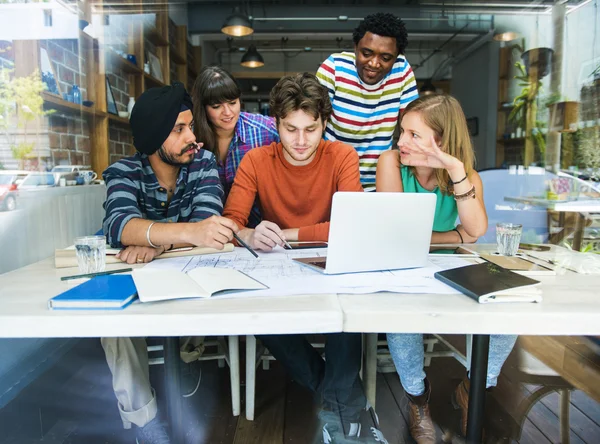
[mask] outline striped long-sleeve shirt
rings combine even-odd
[[[328,89],[333,109],[333,113],[327,124],[325,139],[341,141],[354,147],[359,155],[361,182],[365,190],[374,190],[377,160],[382,152],[391,148],[393,135],[400,113],[410,102],[418,97],[418,93],[412,69],[402,54],[398,56],[390,72],[376,85],[367,85],[360,78],[357,71],[354,52],[344,52],[331,55],[320,67],[317,73],[318,80]]]
[[[109,166],[102,174],[107,187],[107,198],[104,204],[105,214],[103,225],[103,230],[111,247],[122,248],[121,238],[124,227],[133,217],[163,222],[195,222],[203,220],[213,215],[221,215],[223,208],[223,189],[219,179],[214,155],[207,150],[199,150],[191,164],[181,167],[172,198],[169,203],[167,190],[160,185],[151,166],[147,155],[137,153],[130,157],[122,159]]]

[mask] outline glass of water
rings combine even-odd
[[[84,274],[100,272],[104,271],[106,262],[105,260],[106,240],[104,236],[87,236],[83,237],[75,238],[75,248],[79,271]]]
[[[504,223],[501,222],[496,225],[497,248],[499,254],[506,256],[513,256],[517,253],[522,232],[522,224]]]

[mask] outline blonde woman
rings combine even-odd
[[[402,192],[435,193],[437,198],[431,243],[453,243],[474,242],[486,232],[488,221],[483,199],[483,184],[478,174],[474,169],[474,154],[462,108],[456,99],[447,95],[428,95],[409,103],[402,116],[398,150],[388,151],[381,156],[378,163],[376,177],[376,189],[380,192]],[[431,389],[423,369],[424,351],[422,334],[387,334],[388,345],[403,387],[409,400],[410,414],[409,426],[412,437],[419,444],[436,443],[436,436],[428,405]],[[487,387],[495,386],[501,369],[516,340],[516,336],[491,335],[487,380]],[[469,380],[467,376],[457,388],[454,394],[454,402],[462,411],[461,425],[462,433],[466,434],[466,426],[469,390]],[[455,225],[458,217],[460,224]]]

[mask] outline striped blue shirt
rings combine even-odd
[[[213,215],[221,215],[223,208],[223,189],[219,179],[214,155],[207,150],[199,150],[191,164],[181,167],[171,202],[167,201],[167,190],[160,185],[146,155],[138,153],[130,157],[122,159],[109,166],[104,172],[103,177],[107,187],[107,198],[104,204],[105,214],[103,225],[103,230],[110,245],[116,248],[122,247],[121,238],[124,227],[132,218],[139,218],[162,222],[195,222],[203,220]]]

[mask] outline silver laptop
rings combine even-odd
[[[436,203],[436,194],[430,193],[336,192],[333,197],[328,246],[327,257],[297,258],[293,260],[326,274],[336,274],[422,267],[427,263]]]

